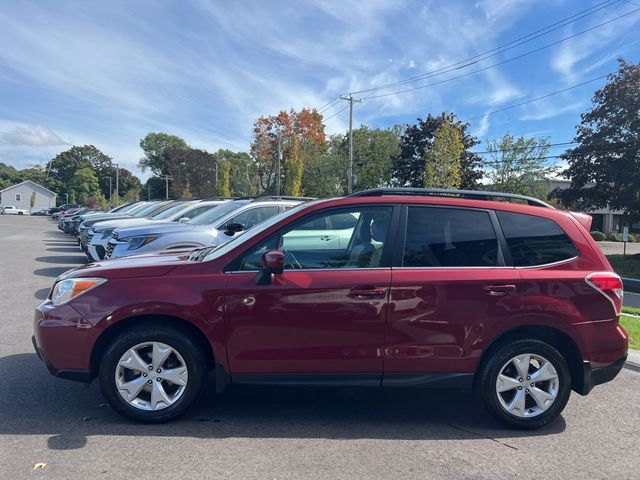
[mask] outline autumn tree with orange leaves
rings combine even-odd
[[[302,178],[304,170],[306,146],[312,146],[313,150],[320,151],[324,154],[327,148],[326,137],[321,115],[314,109],[303,108],[299,113],[293,109],[289,111],[282,111],[277,115],[259,117],[254,123],[254,135],[250,150],[258,165],[261,185],[267,193],[299,196],[303,194],[302,187]],[[282,161],[280,176],[281,192],[277,192],[278,178],[278,147],[279,143],[282,153]]]

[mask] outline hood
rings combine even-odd
[[[120,214],[115,213],[113,214],[97,214],[96,216],[92,215],[88,218],[83,221],[86,226],[91,226],[99,222],[107,221],[112,220],[119,219],[132,218],[136,218]]]
[[[185,232],[193,230],[194,226],[187,224],[182,224],[174,222],[161,223],[159,222],[149,222],[144,225],[126,227],[124,228],[118,228],[118,235],[120,239],[143,235],[147,235],[164,234],[178,232]]]
[[[154,254],[137,255],[108,260],[87,264],[68,271],[59,276],[56,281],[72,278],[91,277],[99,277],[109,279],[118,279],[162,276],[167,274],[175,268],[188,262],[188,251],[168,251]]]
[[[132,217],[130,218],[119,218],[102,221],[96,223],[94,228],[97,232],[105,230],[110,230],[118,228],[125,228],[131,226],[139,226],[154,223],[148,219],[143,217]]]

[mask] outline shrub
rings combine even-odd
[[[622,235],[621,233],[617,233],[613,232],[606,235],[606,240],[616,242],[621,242],[622,240]]]
[[[593,239],[597,241],[603,241],[606,239],[606,235],[602,232],[598,231],[591,231],[590,233]]]

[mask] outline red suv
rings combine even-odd
[[[488,192],[411,189],[375,189],[340,198],[311,202],[288,210],[221,246],[180,253],[137,256],[91,264],[67,272],[57,279],[47,300],[36,309],[34,347],[54,376],[88,382],[98,377],[105,396],[116,411],[131,419],[147,422],[168,421],[186,410],[198,398],[210,370],[214,370],[218,392],[228,384],[358,386],[421,388],[471,387],[477,392],[490,412],[511,426],[535,429],[555,419],[565,407],[572,389],[582,395],[617,376],[626,359],[629,338],[618,322],[622,301],[622,282],[589,234],[590,216],[558,210],[534,198]]]

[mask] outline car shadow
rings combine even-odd
[[[80,252],[76,248],[77,255],[57,255],[36,257],[35,261],[39,262],[55,264],[78,264],[85,263],[86,257]]]
[[[75,267],[72,266],[67,266],[63,267],[52,267],[37,269],[33,271],[33,274],[41,276],[55,278],[67,271]]]
[[[34,294],[35,298],[39,300],[45,300],[47,297],[50,290],[50,288],[45,288],[37,290]]]
[[[189,436],[199,438],[287,438],[444,440],[489,439],[508,448],[517,448],[509,444],[509,438],[531,437],[557,434],[565,430],[566,424],[562,417],[547,427],[534,431],[518,431],[505,428],[486,413],[477,399],[469,392],[457,390],[393,389],[240,387],[231,385],[223,394],[215,394],[213,384],[208,384],[200,401],[183,416],[169,424],[145,425],[134,424],[115,413],[104,401],[96,381],[89,386],[55,378],[50,375],[35,354],[17,354],[0,359],[0,421],[0,435],[49,435],[48,446],[52,449],[79,449],[85,447],[88,436],[97,435]]]
[[[76,243],[72,243],[74,244],[69,244],[69,246],[57,245],[54,247],[45,249],[49,252],[70,253],[80,253],[79,248],[78,248]]]

